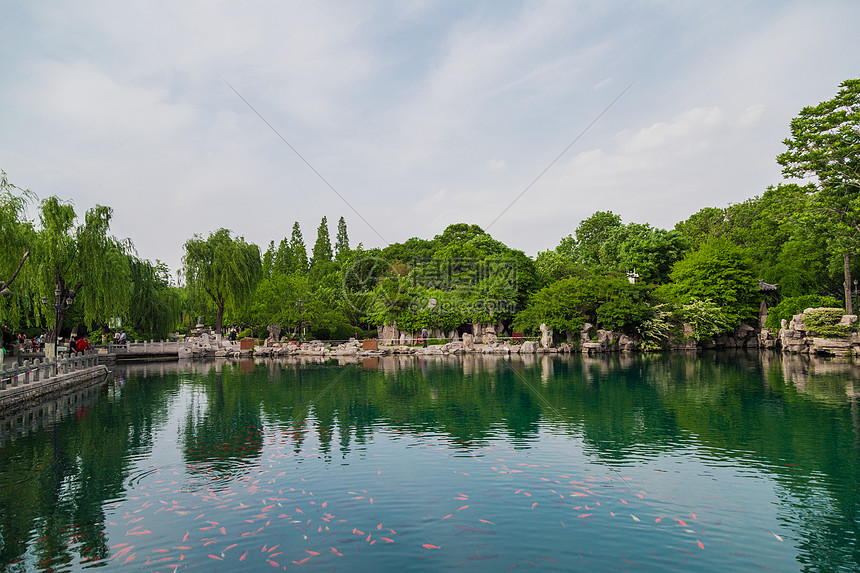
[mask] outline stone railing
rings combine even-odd
[[[179,342],[166,340],[158,341],[149,340],[151,341],[131,342],[124,344],[119,344],[109,343],[107,347],[110,353],[123,354],[143,355],[158,354],[179,354]]]
[[[66,374],[80,370],[94,367],[98,365],[98,355],[94,353],[76,353],[66,358],[49,359],[42,361],[38,359],[32,361],[26,360],[22,364],[14,363],[10,369],[4,366],[0,372],[0,392],[10,386],[15,387],[44,381],[62,374]]]

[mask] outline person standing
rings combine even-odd
[[[429,332],[427,328],[425,327],[426,328],[422,328],[421,336],[423,340],[423,347],[427,348],[427,341],[429,336]]]

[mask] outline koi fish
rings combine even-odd
[[[424,544],[421,546],[427,549],[441,549],[441,547],[439,546],[434,545],[430,544]]]

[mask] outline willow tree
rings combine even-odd
[[[260,250],[257,245],[245,242],[243,237],[232,238],[228,229],[220,229],[210,234],[205,240],[198,234],[184,244],[183,273],[189,287],[203,291],[216,309],[216,331],[222,334],[225,309],[237,310],[249,299],[262,273],[262,267]]]
[[[98,205],[86,212],[83,224],[76,224],[76,216],[73,206],[53,196],[41,201],[40,226],[36,236],[34,263],[37,269],[37,283],[42,302],[48,311],[43,308],[38,311],[50,328],[46,342],[50,344],[56,343],[69,307],[77,301],[82,307],[84,320],[88,325],[99,324],[107,317],[118,317],[124,315],[131,290],[127,253],[132,248],[130,241],[121,241],[108,234],[112,211],[110,207]]]
[[[791,136],[783,141],[788,150],[778,156],[777,160],[783,167],[783,174],[788,177],[812,178],[812,184],[807,187],[810,193],[804,216],[810,226],[827,235],[833,248],[843,256],[844,282],[846,313],[852,314],[850,258],[860,246],[860,79],[844,80],[836,97],[815,106],[805,107],[791,122]]]
[[[148,260],[130,257],[130,267],[133,287],[127,316],[128,322],[136,332],[146,338],[166,338],[170,331],[179,323],[181,315],[181,305],[178,290],[170,284],[169,270],[163,262],[157,261],[154,265]]]
[[[25,263],[30,255],[35,236],[32,224],[26,217],[25,211],[27,204],[33,197],[32,193],[9,183],[5,172],[0,171],[0,298],[0,324],[16,328],[21,325],[23,316],[30,314],[32,299],[28,296],[29,286],[26,272],[22,273]]]

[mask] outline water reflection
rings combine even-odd
[[[160,460],[166,435],[178,445],[180,458],[162,462],[205,488],[243,476],[264,457],[268,434],[296,453],[308,454],[308,439],[314,439],[313,455],[327,464],[341,463],[366,450],[376,434],[387,432],[442,436],[453,454],[475,453],[501,438],[520,449],[539,448],[542,432],[580,440],[585,454],[612,468],[638,467],[692,449],[703,463],[753,469],[772,477],[781,489],[780,517],[798,536],[798,563],[813,569],[851,568],[858,563],[860,425],[857,366],[851,361],[739,352],[591,357],[465,355],[445,358],[396,356],[338,362],[315,357],[233,361],[229,360],[139,363],[117,366],[111,383],[77,396],[74,408],[42,405],[43,416],[25,414],[28,424],[0,422],[0,568],[23,558],[31,569],[66,568],[110,555],[104,543],[105,506],[127,497],[128,487],[150,470],[137,462]]]

